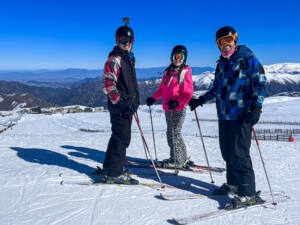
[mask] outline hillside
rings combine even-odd
[[[22,94],[27,93],[32,95],[38,98],[40,98],[46,101],[49,98],[62,93],[66,91],[66,89],[64,88],[57,88],[43,87],[39,87],[27,85],[19,82],[10,81],[6,81],[0,80],[0,94]]]
[[[41,107],[53,107],[58,105],[51,103],[49,103],[31,95],[26,93],[23,94],[0,94],[0,111],[7,111],[16,110],[20,108],[24,108]]]

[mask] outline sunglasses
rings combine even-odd
[[[118,42],[125,45],[125,44],[129,43],[133,43],[134,40],[132,36],[128,37],[125,36],[121,37],[118,39],[117,40]]]
[[[184,61],[185,57],[183,53],[174,53],[172,57],[173,61],[176,60]]]
[[[235,41],[237,37],[237,33],[234,33],[236,34],[224,36],[216,40],[216,43],[219,48],[222,48],[224,44],[231,44]]]

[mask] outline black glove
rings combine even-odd
[[[153,105],[156,100],[152,97],[148,97],[146,100],[147,107],[148,106],[149,106]]]
[[[175,110],[179,105],[178,101],[176,100],[174,100],[170,99],[167,103],[169,110]]]
[[[191,111],[194,111],[199,105],[202,106],[204,106],[202,105],[206,102],[205,101],[203,96],[200,96],[198,99],[192,98],[188,104],[189,104]]]
[[[262,107],[257,105],[256,105],[252,107],[251,107],[250,111],[248,113],[245,118],[245,122],[251,124],[251,126],[255,125],[259,120],[261,112]]]

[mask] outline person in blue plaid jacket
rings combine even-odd
[[[227,206],[227,208],[237,208],[240,206],[249,205],[249,202],[255,202],[259,203],[261,199],[257,196],[255,188],[255,177],[249,152],[251,144],[252,126],[257,123],[260,117],[266,86],[266,78],[264,68],[251,50],[244,45],[237,45],[238,37],[237,33],[230,25],[219,29],[216,34],[216,41],[221,53],[220,59],[218,60],[213,85],[210,90],[197,99],[192,98],[189,104],[192,111],[197,107],[216,97],[216,104],[218,117],[219,133],[219,142],[222,156],[226,163],[227,175],[227,182],[213,192],[216,195],[223,195],[233,191],[236,195]]]

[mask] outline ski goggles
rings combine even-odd
[[[120,43],[125,45],[125,44],[129,43],[133,43],[134,40],[132,36],[128,37],[124,36],[121,37],[116,40]]]
[[[236,39],[237,37],[237,33],[234,33],[236,34],[224,36],[216,40],[216,43],[219,48],[222,48],[224,44],[229,44],[229,45],[233,43]]]
[[[172,55],[172,59],[173,61],[176,60],[184,61],[185,57],[186,56],[182,53],[175,53]]]

